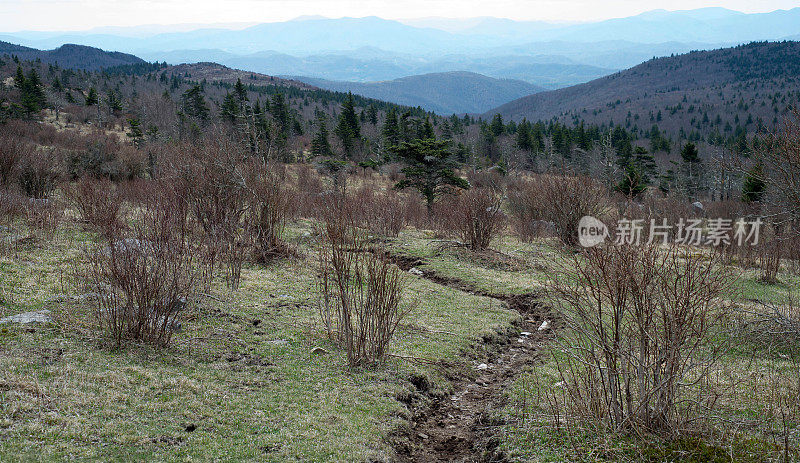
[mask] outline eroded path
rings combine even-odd
[[[463,282],[438,276],[431,272],[422,271],[421,276],[437,283],[482,296],[490,297],[506,302],[510,308],[520,313],[520,319],[508,331],[478,340],[483,344],[484,358],[475,358],[479,363],[473,375],[463,375],[453,380],[453,394],[434,398],[430,403],[412,410],[413,415],[409,426],[394,442],[398,462],[505,462],[505,456],[497,449],[499,441],[493,434],[499,424],[491,411],[500,409],[504,403],[504,392],[524,370],[534,364],[543,344],[552,333],[552,327],[540,330],[543,322],[553,323],[551,314],[541,303],[537,294],[510,296],[476,291]],[[423,261],[388,255],[400,268],[407,271],[424,263]]]

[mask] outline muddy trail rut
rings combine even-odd
[[[483,356],[474,358],[479,364],[472,374],[458,375],[452,380],[453,394],[431,398],[430,402],[411,408],[412,416],[408,427],[392,440],[398,462],[503,462],[507,458],[498,448],[499,440],[493,433],[501,424],[492,412],[504,406],[504,392],[520,374],[535,363],[544,342],[552,336],[552,325],[540,330],[544,321],[550,325],[554,324],[552,313],[541,303],[539,294],[511,296],[478,291],[461,281],[442,277],[431,272],[419,270],[416,274],[433,282],[473,294],[492,298],[505,302],[520,314],[519,320],[507,331],[475,341],[482,344]],[[425,261],[388,254],[383,254],[405,271],[421,266]],[[415,385],[424,394],[426,385]]]

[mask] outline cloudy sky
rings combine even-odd
[[[84,30],[99,26],[126,26],[146,24],[261,22],[283,21],[302,15],[320,15],[328,17],[352,16],[357,17],[373,15],[391,19],[417,18],[433,16],[455,17],[495,16],[522,19],[585,21],[629,16],[653,9],[665,9],[674,10],[718,6],[746,12],[764,12],[800,6],[800,0],[720,0],[714,1],[692,0],[434,0],[0,0],[0,31],[9,32],[24,30]]]

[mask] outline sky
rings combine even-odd
[[[483,16],[503,17],[520,20],[577,21],[590,21],[629,16],[655,9],[681,10],[714,6],[752,13],[800,7],[800,0],[602,0],[167,0],[0,0],[0,31],[9,32],[24,30],[85,30],[101,26],[130,26],[148,24],[177,24],[186,23],[203,24],[245,22],[249,23],[284,21],[303,15],[319,15],[333,18],[347,16],[353,17],[376,16],[388,19],[408,19],[436,16],[461,18]]]

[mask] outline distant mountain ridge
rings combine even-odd
[[[635,16],[588,23],[554,23],[493,18],[448,19],[432,18],[414,21],[396,21],[376,17],[338,18],[304,17],[289,21],[257,24],[247,27],[224,28],[211,24],[188,31],[178,25],[172,33],[153,26],[124,29],[107,28],[81,32],[40,32],[24,31],[1,35],[0,39],[42,49],[73,42],[131,53],[148,60],[166,61],[172,64],[188,61],[217,61],[229,66],[270,74],[310,76],[332,80],[373,81],[394,79],[409,75],[455,71],[468,71],[499,78],[513,78],[549,88],[560,88],[584,82],[633,66],[653,57],[731,46],[757,40],[776,40],[800,36],[800,12],[799,8],[766,13],[750,14],[719,8],[676,11],[655,10]],[[551,57],[551,61],[531,63],[531,57]],[[207,56],[197,56],[201,49]]]
[[[133,55],[119,52],[110,52],[87,46],[71,44],[65,44],[53,50],[40,50],[0,41],[0,54],[17,55],[20,59],[31,60],[37,59],[49,64],[57,64],[62,67],[86,70],[98,70],[123,65],[142,64],[146,61]]]
[[[471,72],[455,71],[449,72],[409,76],[393,80],[367,83],[334,81],[305,77],[293,77],[293,78],[324,89],[343,92],[350,92],[364,96],[403,105],[415,107],[419,106],[442,115],[470,113],[481,113],[504,102],[510,101],[522,96],[543,91],[546,89],[519,80],[505,79],[498,79]]]
[[[786,41],[782,42],[758,42],[731,48],[697,52],[651,60],[627,70],[583,84],[527,96],[500,106],[484,114],[487,118],[499,114],[507,119],[536,121],[558,119],[566,123],[572,123],[578,120],[598,124],[623,124],[628,127],[636,126],[644,130],[657,123],[669,124],[674,131],[730,131],[738,125],[754,129],[759,119],[767,126],[790,105],[800,105],[800,42]]]

